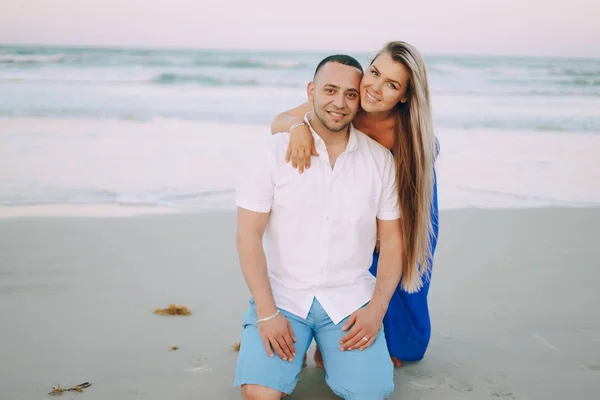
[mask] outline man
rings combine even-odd
[[[393,369],[382,329],[382,322],[390,299],[400,280],[400,227],[393,158],[389,151],[350,125],[359,108],[359,85],[363,73],[361,65],[351,56],[335,55],[326,58],[317,66],[313,80],[307,87],[308,99],[313,105],[313,112],[308,114],[305,123],[311,128],[319,156],[315,158],[310,169],[301,174],[283,161],[289,140],[289,133],[278,133],[267,140],[259,157],[252,164],[246,164],[237,188],[238,223],[237,244],[241,267],[251,293],[250,308],[243,317],[242,343],[236,369],[235,386],[241,386],[245,399],[279,399],[294,390],[307,348],[314,337],[322,352],[329,386],[339,396],[346,399],[385,399],[393,390]],[[380,261],[376,284],[369,272],[378,229],[380,240]]]

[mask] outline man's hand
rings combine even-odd
[[[385,312],[380,310],[376,310],[367,305],[351,314],[342,329],[342,331],[348,331],[340,341],[341,346],[340,351],[359,349],[363,350],[372,345],[381,329]]]
[[[272,319],[258,324],[258,328],[266,350],[270,357],[274,357],[273,350],[276,352],[279,357],[285,361],[292,362],[296,354],[295,349],[293,344],[296,340],[290,323],[284,315],[280,314]]]

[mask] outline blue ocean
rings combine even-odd
[[[12,46],[0,46],[0,206],[39,204],[141,204],[191,208],[231,207],[236,170],[269,133],[268,126],[275,115],[306,100],[305,88],[317,63],[329,53],[269,51],[181,50]],[[439,162],[441,207],[516,207],[546,205],[583,205],[600,203],[600,166],[596,155],[600,147],[600,59],[441,55],[426,55],[436,132],[443,146]],[[351,53],[366,67],[374,53]]]
[[[329,54],[241,51],[101,49],[15,47],[1,46],[0,51],[0,83],[3,95],[0,99],[0,117],[82,117],[144,120],[159,117],[205,121],[268,124],[276,113],[305,99],[305,88],[317,63]],[[439,127],[513,129],[591,132],[600,132],[600,60],[586,59],[462,56],[428,56],[427,60],[430,83],[435,106],[436,123]],[[374,54],[352,54],[366,67]]]

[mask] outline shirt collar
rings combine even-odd
[[[325,144],[322,138],[316,133],[311,124],[310,121],[313,115],[312,111],[305,114],[304,119],[310,130],[315,144],[316,151],[322,150],[326,150]],[[349,126],[349,136],[348,143],[344,152],[352,152],[358,148],[358,144],[356,131],[352,123]]]

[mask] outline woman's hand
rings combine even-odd
[[[372,309],[368,305],[353,312],[347,320],[342,329],[347,332],[340,341],[340,351],[360,349],[361,351],[371,346],[374,342],[383,324],[383,318],[385,314],[377,310]]]
[[[318,156],[314,143],[314,141],[310,130],[307,125],[302,125],[293,129],[290,135],[290,140],[286,154],[285,160],[287,164],[291,160],[293,168],[298,168],[299,173],[303,173],[305,168],[309,170],[311,162],[311,155]]]

